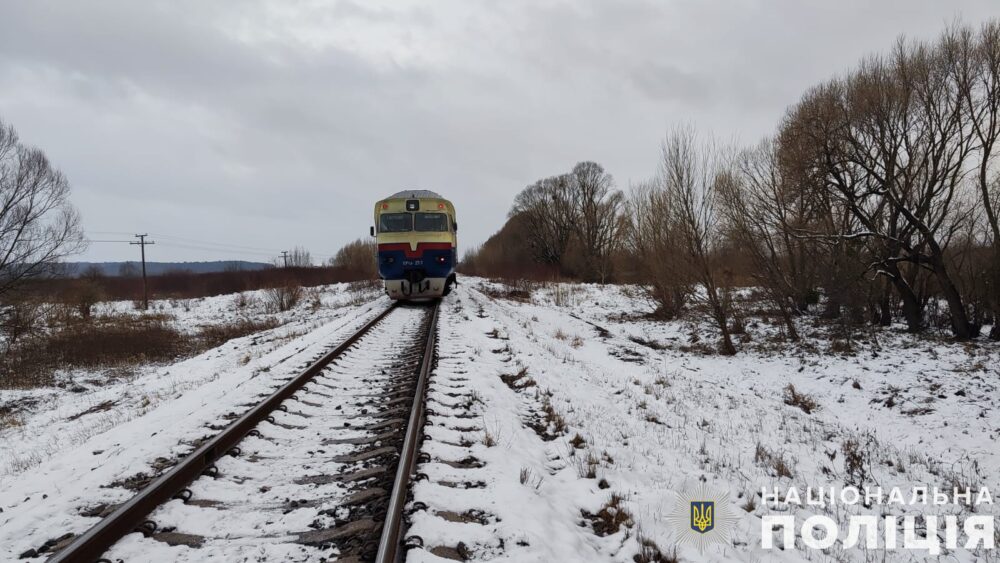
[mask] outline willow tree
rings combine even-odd
[[[70,187],[66,177],[52,166],[42,150],[24,145],[20,140],[14,128],[0,121],[0,296],[5,296],[25,281],[55,273],[59,262],[69,255],[80,252],[85,246],[79,214],[69,201]]]

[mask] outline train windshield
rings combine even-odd
[[[442,213],[414,213],[414,230],[420,232],[448,232],[448,219],[446,214]]]
[[[379,232],[407,232],[413,230],[413,216],[409,213],[386,213],[379,216]]]

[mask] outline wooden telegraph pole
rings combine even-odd
[[[284,267],[287,268],[288,266],[288,256],[289,252],[287,251],[282,251],[282,256],[284,263]]]
[[[145,257],[145,246],[155,244],[155,241],[146,241],[145,238],[149,234],[136,234],[135,237],[140,239],[138,242],[129,242],[133,245],[139,245],[141,250],[142,273],[143,285],[143,304],[144,310],[148,310],[148,296],[147,281]]]

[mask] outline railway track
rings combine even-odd
[[[196,560],[219,559],[372,561],[390,563],[402,560],[403,514],[424,420],[423,406],[428,376],[434,361],[438,303],[426,306],[394,304],[341,344],[275,390],[167,470],[55,554],[48,562],[112,561],[107,555],[143,553],[142,559]]]

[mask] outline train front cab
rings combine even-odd
[[[384,280],[386,293],[390,298],[407,300],[436,298],[446,294],[455,281],[456,247],[456,225],[454,209],[451,203],[443,199],[387,199],[377,203],[375,216],[378,269],[380,277]]]

